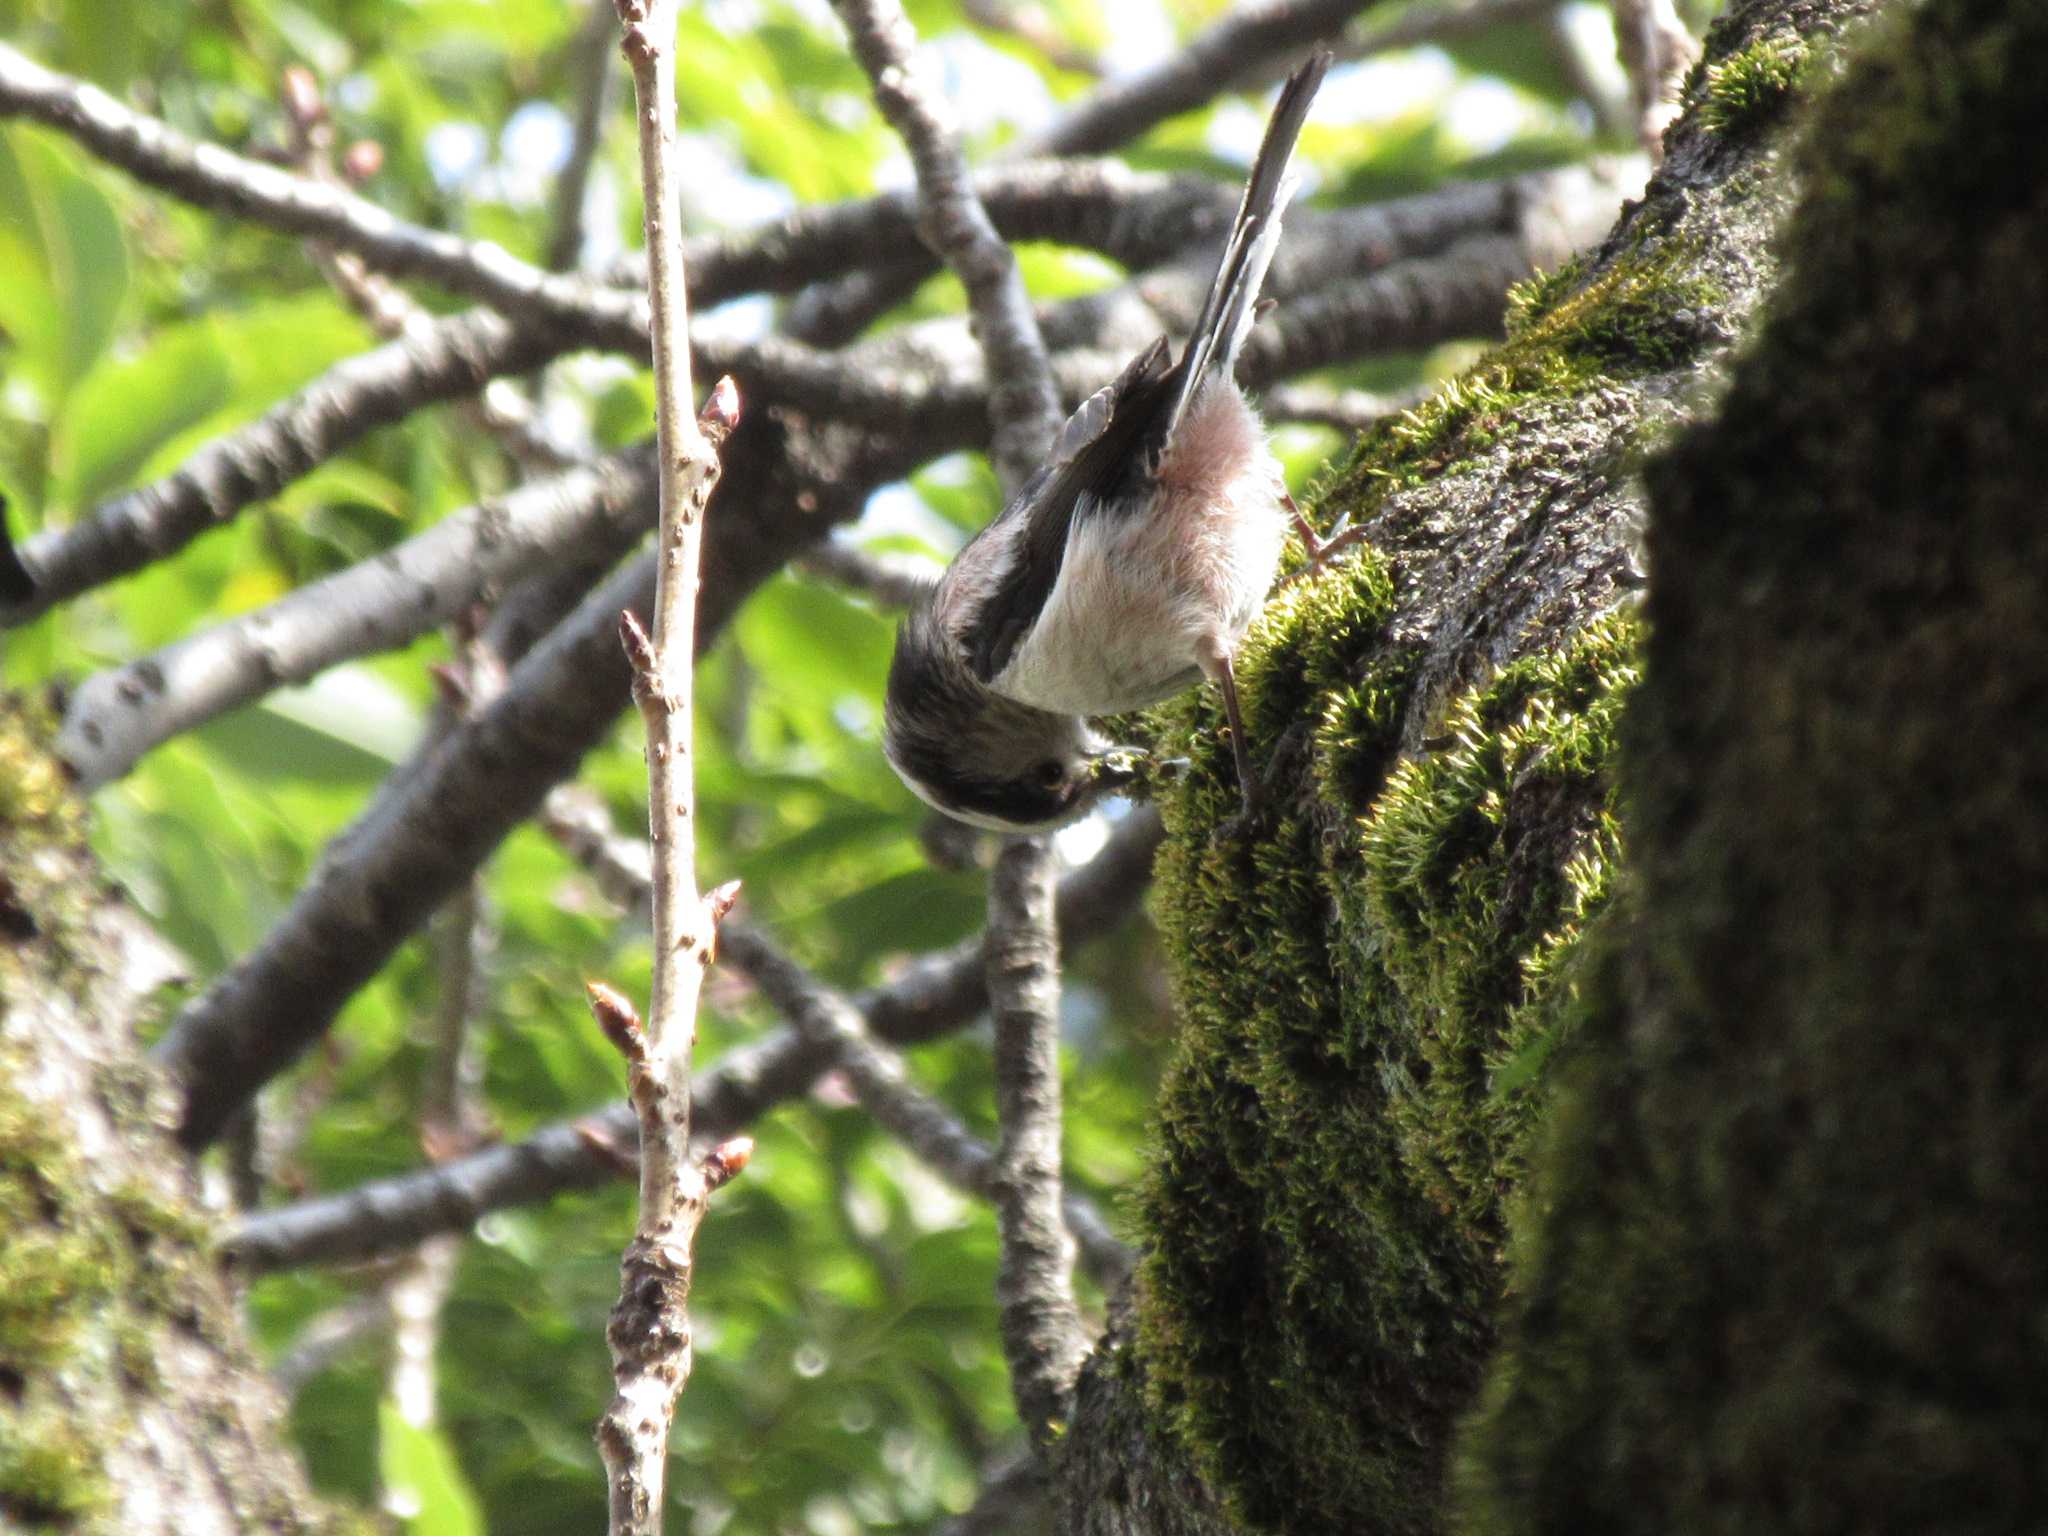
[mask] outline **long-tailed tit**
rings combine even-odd
[[[1019,833],[1059,826],[1135,776],[1134,753],[1107,748],[1086,719],[1155,704],[1208,676],[1222,691],[1247,811],[1256,793],[1232,669],[1234,650],[1271,589],[1293,508],[1261,422],[1234,380],[1235,363],[1252,323],[1295,180],[1288,172],[1294,146],[1330,59],[1319,51],[1290,76],[1278,98],[1201,315],[1177,364],[1162,336],[1077,409],[1062,428],[1048,462],[961,552],[899,631],[886,695],[884,751],[909,788],[937,810],[975,825]]]

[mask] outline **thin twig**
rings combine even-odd
[[[551,214],[552,228],[546,262],[548,269],[559,272],[576,269],[583,243],[585,208],[590,177],[614,94],[615,11],[609,0],[586,0],[588,15],[574,43],[570,71],[577,92],[570,150],[554,183]]]
[[[888,606],[908,607],[931,593],[942,568],[920,557],[867,550],[842,539],[827,539],[796,562],[803,573],[865,594]]]
[[[656,1536],[661,1531],[669,1430],[693,1360],[687,1310],[696,1236],[713,1190],[743,1166],[747,1149],[735,1145],[699,1161],[691,1155],[691,1087],[699,998],[721,920],[738,895],[734,884],[700,895],[696,873],[692,679],[703,516],[721,467],[717,450],[738,422],[739,402],[731,379],[721,379],[700,416],[693,416],[687,292],[679,224],[675,151],[675,0],[616,0],[637,103],[659,446],[660,518],[654,624],[651,637],[626,607],[619,626],[634,675],[633,691],[647,734],[653,957],[650,1003],[644,1026],[618,995],[593,983],[593,1010],[626,1059],[639,1130],[639,1224],[621,1259],[621,1295],[608,1324],[616,1394],[596,1429],[609,1483],[611,1536]]]
[[[208,1145],[237,1106],[324,1034],[345,1002],[580,761],[611,729],[630,694],[630,674],[617,640],[620,609],[651,610],[655,557],[630,561],[586,595],[513,669],[503,694],[448,738],[432,742],[394,770],[350,826],[329,843],[310,878],[260,943],[186,1004],[154,1052],[176,1079],[183,1096],[179,1134],[190,1146]],[[769,422],[737,436],[725,451],[724,483],[748,517],[722,520],[708,537],[699,642],[708,643],[763,580],[857,509],[872,487],[908,472],[904,448],[819,427],[791,431]]]
[[[751,925],[730,924],[721,939],[724,956],[746,973],[806,1041],[823,1048],[876,1121],[955,1187],[985,1200],[995,1196],[996,1153],[936,1099],[915,1087],[900,1054],[874,1039],[855,1003],[814,977]],[[1128,1277],[1134,1259],[1091,1203],[1070,1193],[1063,1201],[1062,1216],[1096,1282],[1111,1292]]]
[[[1654,165],[1661,162],[1663,134],[1679,114],[1684,79],[1699,56],[1701,48],[1677,12],[1672,0],[1615,0],[1614,21],[1621,61],[1630,81],[1639,139]]]
[[[1088,1347],[1070,1279],[1075,1247],[1061,1213],[1057,955],[1050,847],[1044,839],[1018,839],[1004,849],[990,884],[989,982],[994,1020],[999,1135],[991,1178],[1000,1242],[997,1287],[1003,1339],[1020,1416],[1041,1449],[1055,1433]],[[883,112],[909,147],[919,190],[921,234],[963,281],[987,366],[996,468],[1012,494],[1045,459],[1060,412],[1042,338],[1014,261],[976,196],[938,98],[915,66],[915,34],[895,0],[835,0]]]
[[[1426,401],[1434,391],[1434,386],[1422,386],[1396,393],[1385,394],[1359,390],[1334,390],[1311,385],[1276,385],[1265,390],[1260,402],[1261,413],[1268,421],[1289,422],[1332,427],[1344,432],[1361,433]]]

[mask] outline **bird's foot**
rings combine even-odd
[[[1283,588],[1297,580],[1317,574],[1348,548],[1362,541],[1365,529],[1349,525],[1349,513],[1343,514],[1328,537],[1317,535],[1290,495],[1283,495],[1283,502],[1294,524],[1308,557],[1304,565],[1288,575],[1280,584]]]

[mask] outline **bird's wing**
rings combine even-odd
[[[974,673],[984,684],[999,673],[1041,612],[1058,578],[1072,523],[1082,506],[1115,502],[1130,477],[1147,469],[1145,436],[1156,428],[1174,378],[1167,341],[1162,337],[1135,358],[1117,379],[1086,400],[1062,426],[1049,462],[951,564],[934,598],[934,615],[955,638]]]

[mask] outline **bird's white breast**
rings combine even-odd
[[[1286,535],[1283,480],[1258,418],[1232,383],[1211,383],[1192,399],[1160,463],[1148,507],[1086,506],[1077,510],[1057,580],[1038,619],[1024,635],[991,686],[1018,701],[1065,714],[1098,715],[1142,707],[1174,694],[1197,680],[1197,649],[1207,640],[1231,652],[1270,590]]]

